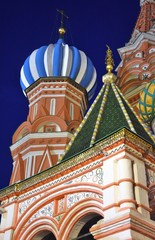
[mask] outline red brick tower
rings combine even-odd
[[[62,25],[59,30],[60,37],[56,43],[41,47],[33,51],[30,56],[26,59],[22,68],[20,81],[23,92],[28,97],[29,105],[29,113],[26,121],[19,126],[13,136],[13,143],[10,148],[14,162],[13,163],[13,169],[10,184],[12,184],[28,178],[41,172],[57,164],[73,134],[81,122],[88,107],[88,99],[91,99],[94,94],[96,86],[96,71],[90,59],[81,51],[76,48],[65,43],[64,38],[65,30]]]
[[[121,90],[139,116],[140,113],[142,119],[147,122],[148,128],[152,130],[152,120],[154,116],[154,91],[155,67],[155,0],[141,0],[140,3],[141,8],[140,13],[133,32],[130,40],[125,47],[118,49],[118,51],[122,60],[117,69],[118,71],[118,78],[117,83]],[[150,206],[152,209],[151,215],[152,219],[155,219],[155,201],[154,197],[155,193],[155,185],[153,181],[149,186],[150,191],[149,189]],[[141,100],[145,101],[142,108],[138,110],[138,103],[140,99],[141,94],[144,89],[143,96],[146,95]],[[148,119],[146,118],[142,117],[141,113],[148,114]],[[152,118],[149,119],[150,115]],[[151,93],[150,95],[149,90]]]
[[[11,147],[12,156],[14,161],[14,166],[10,183],[11,184],[22,180],[40,172],[58,163],[58,159],[63,152],[67,144],[83,118],[84,113],[87,107],[87,98],[86,91],[75,82],[74,82],[69,78],[61,77],[57,78],[51,77],[46,78],[41,78],[27,89],[27,95],[29,102],[29,112],[27,120],[19,126],[13,136],[13,144]]]
[[[146,84],[151,81],[151,79],[155,77],[155,35],[154,37],[155,29],[155,2],[152,0],[141,0],[140,3],[141,8],[140,13],[133,32],[131,38],[127,44],[123,47],[117,50],[119,53],[122,60],[118,67],[118,84],[121,90],[132,105],[137,112],[136,105],[139,99],[139,94],[144,88]]]

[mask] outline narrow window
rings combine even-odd
[[[72,121],[74,118],[74,107],[73,103],[70,103],[70,117]]]
[[[32,160],[32,156],[29,156],[26,160],[26,170],[25,177],[27,178],[31,176],[31,170]]]
[[[33,119],[34,121],[36,114],[37,116],[38,104],[37,102],[34,106],[33,117]]]
[[[50,115],[55,115],[55,110],[56,100],[55,99],[51,99],[50,104]]]

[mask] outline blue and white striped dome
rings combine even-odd
[[[25,93],[25,89],[29,87],[35,81],[41,77],[45,77],[54,76],[52,77],[62,76],[69,77],[74,80],[87,90],[89,101],[93,97],[96,87],[96,71],[91,61],[85,54],[85,53],[72,46],[70,47],[62,41],[64,40],[60,38],[56,44],[51,44],[48,46],[43,46],[36,50],[32,52],[30,56],[25,60],[24,64],[21,69],[20,77],[20,81],[22,89]]]

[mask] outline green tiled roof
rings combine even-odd
[[[104,84],[101,90],[86,115],[84,119],[77,130],[73,138],[70,142],[66,150],[63,160],[65,160],[93,146],[95,143],[122,128],[127,128],[131,131],[135,133],[145,140],[154,145],[154,140],[152,135],[148,131],[146,127],[137,116],[133,109],[124,97],[114,82],[110,83]]]

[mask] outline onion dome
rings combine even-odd
[[[144,121],[150,123],[155,116],[155,80],[153,80],[149,83],[148,83],[142,92],[140,96],[139,102],[138,104],[139,112],[141,116]]]
[[[77,49],[76,47],[65,44],[63,38],[59,38],[55,44],[51,44],[47,46],[43,46],[38,49],[34,50],[30,55],[25,61],[21,69],[20,77],[20,81],[23,92],[25,93],[25,90],[38,79],[41,77],[68,77],[75,81],[87,90],[89,101],[93,97],[96,87],[96,71],[90,59],[86,55],[85,53]]]

